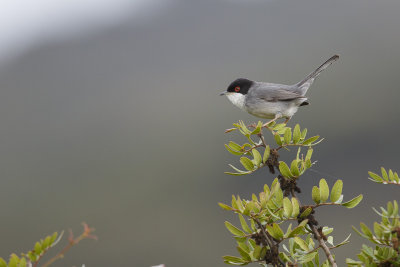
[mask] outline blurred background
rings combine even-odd
[[[311,105],[301,108],[291,121],[309,129],[309,134],[322,136],[326,139],[314,150],[315,170],[323,173],[308,172],[299,184],[304,190],[301,200],[310,203],[310,188],[323,176],[331,186],[337,178],[343,179],[345,200],[364,192],[365,199],[356,209],[334,208],[320,209],[317,220],[335,227],[337,242],[352,233],[351,244],[336,250],[339,266],[343,266],[346,257],[355,258],[363,241],[350,227],[362,221],[369,225],[378,218],[372,210],[399,196],[398,188],[374,184],[367,179],[367,170],[377,171],[381,165],[399,171],[399,118],[400,2],[395,0],[338,0],[334,1],[318,0],[208,0],[198,1],[166,0],[60,1],[41,0],[37,1],[2,1],[0,11],[0,148],[0,213],[0,256],[6,258],[12,252],[24,252],[32,248],[35,241],[52,232],[70,228],[79,234],[83,220],[95,228],[99,241],[85,240],[54,266],[148,266],[164,263],[168,266],[225,266],[220,256],[236,253],[234,241],[223,225],[226,219],[237,223],[236,217],[218,207],[217,202],[229,202],[232,194],[248,197],[274,178],[265,170],[249,176],[239,177],[224,175],[229,163],[238,163],[238,159],[226,151],[223,144],[232,139],[241,140],[236,133],[224,134],[224,130],[240,119],[249,122],[257,120],[235,107],[224,97],[217,96],[234,78],[245,77],[255,80],[289,84],[298,82],[333,54],[340,53],[341,59],[320,75],[308,93]]]

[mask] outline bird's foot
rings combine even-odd
[[[285,123],[286,125],[291,118],[290,117],[288,118],[284,121],[284,125]]]

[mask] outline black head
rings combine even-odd
[[[233,92],[240,93],[244,95],[246,95],[248,92],[250,88],[254,83],[253,81],[243,78],[239,78],[234,81],[228,86],[227,92]]]

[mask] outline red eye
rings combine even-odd
[[[240,91],[240,87],[238,86],[234,88],[235,92],[239,92]]]

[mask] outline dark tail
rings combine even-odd
[[[314,80],[320,73],[334,62],[339,59],[339,56],[338,55],[334,55],[325,62],[313,72],[309,74],[306,78],[297,84],[298,88],[299,86],[303,96],[305,94],[310,86]]]

